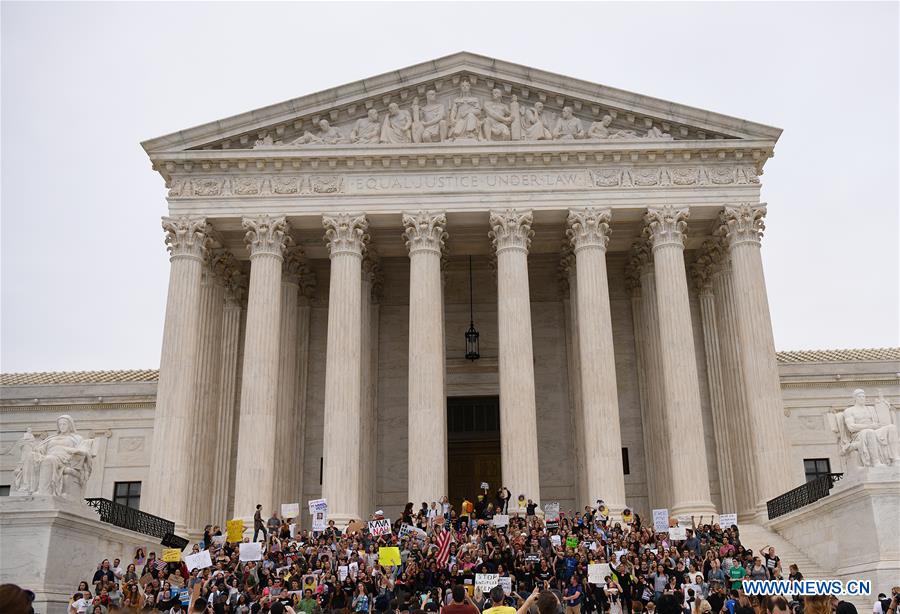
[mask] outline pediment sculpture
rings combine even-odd
[[[332,125],[328,119],[317,119],[315,129],[291,140],[276,141],[267,133],[255,141],[253,149],[348,144],[400,144],[445,143],[468,144],[487,142],[512,142],[552,140],[592,140],[633,139],[655,141],[675,140],[673,136],[648,120],[646,131],[611,127],[615,119],[609,114],[589,124],[577,116],[571,106],[564,106],[558,116],[545,109],[543,102],[537,101],[531,105],[521,104],[516,94],[506,100],[501,89],[493,88],[486,100],[473,93],[470,82],[460,81],[458,94],[439,99],[436,90],[426,90],[424,106],[416,96],[408,108],[403,108],[396,102],[390,102],[382,113],[373,107],[368,108],[366,116],[343,126]]]
[[[62,415],[57,420],[57,432],[42,440],[35,438],[30,427],[25,433],[13,446],[12,451],[18,451],[19,460],[14,470],[14,490],[23,494],[55,495],[78,499],[82,498],[85,486],[91,474],[92,466],[94,440],[84,437],[78,433],[73,419],[67,415]]]
[[[832,430],[837,434],[842,455],[849,455],[862,467],[873,467],[900,464],[900,444],[898,444],[898,431],[891,418],[891,406],[880,393],[874,404],[867,404],[864,390],[856,389],[853,394],[854,404],[844,410],[831,415]]]

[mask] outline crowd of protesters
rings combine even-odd
[[[749,597],[741,590],[745,579],[803,579],[801,571],[793,564],[786,569],[772,546],[755,553],[742,543],[738,526],[724,527],[704,517],[692,518],[684,540],[675,541],[629,511],[614,519],[602,501],[579,512],[563,512],[553,522],[539,515],[530,499],[521,515],[513,511],[499,522],[493,511],[507,508],[509,495],[494,504],[484,495],[463,502],[458,511],[445,500],[416,508],[410,502],[386,535],[372,536],[365,522],[352,523],[341,532],[331,521],[323,532],[306,531],[274,512],[266,523],[258,507],[252,533],[249,526],[242,541],[262,540],[262,560],[240,561],[238,543],[229,543],[219,526],[209,526],[191,552],[209,551],[212,566],[189,570],[184,561],[164,563],[154,551],[136,550],[133,561],[105,560],[73,591],[69,614],[107,614],[118,610],[129,611],[300,614],[399,613],[490,614],[724,614],[855,614],[853,604],[800,596]],[[495,574],[508,580],[484,593],[476,584],[476,574]],[[379,547],[397,546],[402,564],[386,566],[379,561]],[[891,597],[883,600],[881,614],[896,614],[900,588],[894,588]],[[588,564],[605,562],[603,579],[589,578]],[[384,518],[379,510],[370,519]]]

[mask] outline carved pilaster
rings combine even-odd
[[[274,217],[265,214],[252,217],[246,217],[242,219],[242,226],[246,231],[245,238],[250,254],[251,259],[261,255],[269,255],[281,259],[286,248],[292,244],[292,240],[289,234],[290,227],[284,216]]]
[[[368,221],[364,214],[339,213],[334,215],[323,215],[323,226],[326,230],[325,237],[332,258],[339,254],[349,254],[361,257],[365,252],[369,237],[367,233],[368,227]]]
[[[402,219],[404,227],[403,235],[406,241],[406,246],[410,253],[424,250],[431,251],[441,254],[448,235],[445,230],[446,224],[446,217],[444,213],[435,213],[424,211],[419,211],[414,214],[403,214]]]
[[[756,206],[746,203],[733,207],[726,206],[720,214],[720,226],[715,232],[724,238],[730,247],[743,243],[751,243],[759,245],[765,229],[764,217],[766,213],[766,205]]]
[[[586,208],[570,209],[567,220],[568,228],[566,233],[576,253],[582,249],[589,248],[598,248],[605,251],[609,240],[610,230],[609,223],[611,219],[611,209],[588,207]]]
[[[206,257],[206,253],[209,246],[212,227],[204,217],[183,215],[179,216],[167,216],[162,218],[162,227],[166,234],[165,241],[171,260],[183,257],[202,260]]]
[[[689,214],[689,208],[676,208],[670,205],[659,207],[649,208],[644,217],[645,226],[644,233],[651,241],[653,250],[668,245],[673,245],[683,248]]]
[[[497,253],[507,249],[517,249],[527,252],[530,245],[531,238],[534,234],[531,228],[533,217],[531,210],[504,209],[506,210],[494,210],[490,212],[490,222],[491,229],[489,233],[494,249]]]

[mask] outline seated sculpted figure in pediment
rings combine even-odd
[[[612,122],[612,116],[607,114],[598,122],[593,122],[589,129],[587,138],[592,139],[611,139],[634,138],[638,138],[637,134],[630,130],[619,130],[609,129]]]
[[[836,415],[832,425],[838,436],[842,454],[855,453],[855,458],[861,467],[871,467],[896,464],[900,459],[900,447],[897,428],[892,422],[890,414],[891,407],[881,395],[874,405],[867,404],[865,393],[861,388],[853,392],[854,404]]]
[[[558,120],[554,129],[553,134],[553,139],[565,140],[580,139],[585,137],[583,125],[580,119],[574,116],[573,111],[571,107],[565,106],[562,110],[562,114]]]
[[[411,127],[412,129],[412,119],[409,111],[400,109],[397,103],[391,102],[388,107],[388,112],[383,121],[380,139],[381,143],[401,144],[412,142]]]
[[[450,120],[449,141],[480,141],[482,136],[481,128],[482,124],[482,107],[480,99],[471,94],[471,87],[469,81],[463,81],[460,85],[460,96],[452,101],[450,113]]]
[[[326,118],[318,121],[319,130],[319,134],[314,134],[308,131],[302,136],[296,139],[292,143],[293,145],[314,144],[332,144],[347,143],[348,141],[343,135],[338,128],[332,127]]]
[[[426,103],[420,110],[418,97],[413,99],[412,108],[413,121],[412,132],[413,143],[429,143],[445,141],[447,137],[448,126],[445,106],[437,100],[436,92],[429,89],[426,93]]]
[[[366,117],[358,120],[354,126],[350,134],[350,140],[352,143],[365,144],[375,144],[379,142],[381,131],[381,124],[379,120],[378,111],[374,109],[369,109]]]

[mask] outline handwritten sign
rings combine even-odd
[[[312,514],[318,509],[327,509],[327,500],[323,498],[324,499],[316,499],[308,501],[308,505],[309,513]]]
[[[385,566],[397,566],[401,565],[401,561],[400,552],[398,547],[379,547],[378,559],[381,564]]]
[[[233,543],[242,541],[244,529],[244,521],[241,519],[233,519],[227,521],[226,525],[227,535],[227,542]]]
[[[479,487],[483,490],[488,490],[489,486],[490,485],[486,482],[482,482]]]
[[[559,502],[551,502],[544,505],[545,521],[559,521]]]
[[[247,543],[239,543],[239,558],[241,562],[258,561],[262,560],[262,544],[259,542],[251,542]]]
[[[498,514],[493,516],[492,523],[493,527],[504,527],[509,525],[509,515],[504,515]]]
[[[212,561],[208,550],[204,550],[198,553],[185,556],[186,565],[189,571],[193,571],[195,569],[204,569],[212,566]]]
[[[475,579],[475,586],[481,589],[485,593],[489,592],[491,589],[499,584],[499,574],[476,574]]]
[[[737,518],[737,513],[731,513],[729,514],[724,514],[720,515],[719,519],[719,523],[721,528],[729,528],[734,525],[738,525]]]
[[[391,525],[389,519],[380,519],[378,520],[373,520],[368,522],[368,529],[371,534],[376,537],[391,534]]]
[[[281,514],[283,519],[292,518],[296,518],[300,513],[300,507],[299,503],[282,503],[281,506]]]
[[[592,584],[605,584],[605,577],[610,575],[610,567],[608,563],[588,564],[588,581]]]
[[[677,541],[681,541],[686,539],[686,527],[677,526],[679,527],[673,527],[668,529],[669,536],[670,540]]]
[[[501,576],[498,580],[498,585],[502,587],[505,595],[510,595],[512,590],[512,585],[510,576]]]
[[[427,533],[423,530],[417,527],[403,523],[398,531],[398,537],[402,538],[404,537],[411,536],[423,542],[427,539]]]
[[[669,509],[652,509],[654,529],[657,533],[664,533],[668,531],[669,525]]]
[[[165,548],[162,552],[162,560],[167,563],[172,562],[181,562],[181,557],[182,551],[177,548]]]

